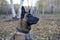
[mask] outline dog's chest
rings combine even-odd
[[[16,27],[20,30],[25,31],[29,31],[29,29],[27,29],[28,25],[25,19],[23,20],[18,21],[20,22],[18,27]]]

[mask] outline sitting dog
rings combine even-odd
[[[18,27],[16,28],[17,30],[14,36],[13,35],[13,39],[10,40],[30,40],[32,39],[25,38],[29,33],[31,29],[31,25],[36,24],[38,22],[39,18],[33,16],[30,12],[30,9],[27,13],[25,10],[24,6],[22,6],[21,11],[22,9],[21,13],[22,11],[21,16],[21,18],[19,20]]]

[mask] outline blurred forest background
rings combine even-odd
[[[52,10],[54,13],[58,12],[56,13],[60,12],[60,0],[39,0],[36,5],[36,6],[31,9],[35,12],[38,11],[39,13],[42,12],[43,7],[45,11],[45,12],[50,13]],[[11,4],[10,4],[5,0],[0,0],[0,14],[8,14],[6,13],[10,14],[11,12]],[[14,4],[16,10],[16,12],[19,6],[19,4]]]
[[[32,15],[36,16],[40,18],[39,22],[35,25],[32,25],[31,35],[33,36],[31,36],[33,40],[59,40],[60,38],[60,36],[58,36],[59,38],[56,37],[57,34],[60,35],[60,0],[39,0],[36,5],[35,7],[28,7],[32,9]],[[11,17],[12,12],[11,11],[11,4],[10,4],[5,0],[0,0],[0,40],[7,40],[5,39],[11,36],[11,32],[12,33],[15,31],[18,24],[16,23],[18,23],[17,20],[15,20],[10,22],[4,21],[7,20],[11,19],[12,15]],[[15,11],[17,12],[19,5],[20,4],[14,4]],[[28,10],[27,5],[25,8]],[[54,36],[55,36],[55,37],[54,38]],[[52,37],[52,38],[51,39],[51,37]]]

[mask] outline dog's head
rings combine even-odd
[[[39,20],[39,18],[34,16],[30,13],[30,8],[27,14],[27,18],[28,17],[27,23],[31,25],[34,24],[36,24]]]
[[[31,25],[34,24],[36,24],[38,22],[39,18],[36,17],[31,14],[28,14],[27,16],[28,18],[27,23]]]
[[[32,24],[36,24],[38,21],[40,19],[34,16],[30,13],[30,9],[28,12],[26,12],[24,7],[22,7],[22,10],[20,22],[20,29],[21,29],[28,32],[30,31],[31,27]]]
[[[30,13],[30,8],[28,12],[26,12],[24,7],[22,5],[22,8],[21,19],[24,19],[28,24],[33,25],[31,24],[36,24],[38,21],[40,19],[34,16]]]

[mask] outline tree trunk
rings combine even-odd
[[[20,0],[20,3],[17,15],[17,19],[18,18],[22,17],[20,16],[21,14],[21,8],[23,4],[24,0]]]
[[[44,17],[44,11],[45,11],[43,6],[42,10],[42,14]]]
[[[16,17],[16,15],[14,7],[13,0],[10,0],[11,4],[12,16],[12,17]]]

